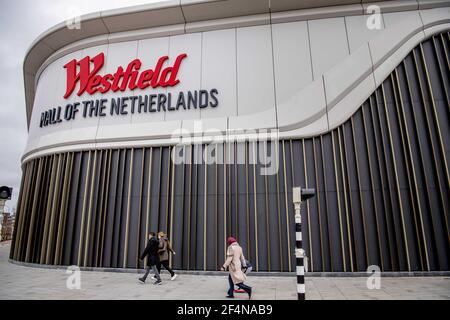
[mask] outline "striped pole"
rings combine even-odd
[[[296,261],[297,288],[298,300],[305,300],[305,277],[304,258],[305,254],[302,248],[302,240],[301,219],[301,215],[300,211],[301,207],[301,202],[294,202],[295,212],[296,237],[296,247],[295,251]]]
[[[305,300],[305,269],[304,264],[305,252],[302,247],[302,240],[301,217],[301,203],[315,196],[315,189],[311,188],[307,188],[293,187],[293,200],[295,212],[296,236],[296,247],[295,251],[296,261],[297,286],[298,300]]]

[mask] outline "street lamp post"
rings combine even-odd
[[[298,187],[293,187],[293,200],[295,212],[296,238],[296,247],[295,251],[296,263],[297,287],[298,300],[305,300],[305,269],[304,264],[305,252],[302,247],[301,210],[301,204],[308,199],[315,195],[315,189],[311,189]]]

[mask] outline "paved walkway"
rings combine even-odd
[[[0,299],[192,299],[196,300],[217,299],[224,299],[227,288],[227,276],[211,276],[180,274],[175,281],[170,281],[168,273],[164,271],[162,278],[164,283],[160,286],[154,286],[150,280],[145,285],[138,283],[138,274],[106,272],[97,272],[85,271],[81,272],[81,289],[67,289],[66,282],[69,275],[63,269],[45,269],[26,267],[8,263],[9,243],[0,243]],[[338,278],[308,277],[306,281],[306,298],[315,300],[320,299],[450,299],[450,277],[427,277],[381,278],[381,288],[372,290],[367,289],[365,277]],[[248,284],[254,287],[254,299],[296,299],[296,277],[270,277],[248,276]],[[236,294],[237,299],[247,299],[245,294]]]

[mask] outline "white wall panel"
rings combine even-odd
[[[33,113],[31,118],[30,133],[32,128],[39,127],[40,120],[42,112],[56,106],[56,96],[48,92],[53,93],[57,85],[55,81],[58,76],[57,72],[55,65],[51,65],[44,70],[41,76],[37,85],[34,103]]]
[[[108,107],[103,111],[108,115],[102,118],[98,116],[89,117],[89,110],[87,110],[86,118],[83,117],[84,108],[81,102],[83,101],[90,100],[105,99],[108,94],[102,94],[98,92],[91,95],[86,92],[84,92],[81,96],[77,96],[76,91],[79,87],[78,84],[74,91],[70,97],[74,101],[80,102],[79,110],[77,115],[75,121],[71,121],[72,123],[72,129],[76,129],[83,128],[82,133],[88,135],[93,135],[95,136],[99,122],[104,119],[109,118],[109,103],[105,103]],[[87,48],[82,50],[80,59],[89,56],[92,58],[102,52],[104,53],[105,57],[105,61],[103,67],[99,70],[98,75],[104,75],[111,72],[114,73],[119,65],[113,70],[108,69],[108,63],[112,56],[109,53],[109,49],[108,45],[94,46],[96,47]],[[93,64],[91,62],[91,68],[93,68]],[[113,117],[110,118],[114,121]]]
[[[73,59],[80,60],[83,56],[83,50],[80,50],[67,55],[57,60],[49,66],[54,69],[57,74],[55,78],[57,82],[54,95],[56,100],[56,103],[64,108],[67,104],[77,102],[81,100],[76,93],[79,87],[76,87],[71,96],[66,99],[64,97],[67,87],[67,74],[64,65]],[[80,116],[80,110],[77,115],[75,120],[68,121],[64,121],[61,124],[63,128],[71,128],[73,124]]]
[[[115,73],[118,67],[121,66],[125,69],[129,63],[137,57],[137,41],[126,42],[109,44],[107,57],[105,61],[105,66],[101,71],[101,75],[104,75],[108,73]],[[121,92],[123,91],[112,92],[112,90],[104,94],[98,96],[108,100],[107,116],[99,118],[99,128],[106,125],[110,125],[131,123],[130,103],[127,103],[128,107],[124,109],[128,112],[126,115],[116,114],[110,115],[111,98],[124,97],[131,95],[129,91]]]
[[[349,55],[349,51],[344,18],[333,18],[329,19],[324,19],[308,21],[310,36],[314,79],[316,79],[335,65]]]
[[[272,25],[274,53],[275,78],[276,98],[277,106],[286,104],[292,102],[295,95],[312,81],[312,72],[310,50],[309,44],[307,22],[296,22],[277,24]]]
[[[370,16],[368,15],[363,16],[351,16],[345,17],[346,24],[350,49],[351,54],[355,51],[361,46],[369,41],[375,36],[384,30],[384,24],[383,19],[381,14],[379,19],[380,25],[380,29],[368,29],[367,22]]]
[[[35,145],[39,143],[39,137],[43,134],[49,133],[60,129],[55,127],[60,124],[50,125],[46,127],[40,127],[41,113],[51,108],[55,107],[56,100],[54,94],[48,94],[49,92],[53,92],[56,88],[56,84],[54,80],[57,76],[55,65],[51,65],[42,72],[37,85],[33,109],[33,113],[32,113],[28,135],[28,144],[31,145],[31,144]]]
[[[372,63],[368,44],[362,46],[339,64],[332,68],[324,74],[324,80],[328,109],[332,106],[344,96],[348,94],[364,79],[372,72]]]
[[[141,71],[149,69],[154,70],[157,63],[158,59],[169,54],[169,37],[161,37],[163,38],[147,39],[138,41],[138,46],[137,57],[142,61]],[[163,112],[146,112],[141,113],[135,112],[131,117],[133,123],[141,123],[163,121],[165,116]],[[144,90],[136,89],[133,94],[138,95],[146,95],[163,93],[167,93],[167,88],[156,88],[148,87]],[[168,65],[166,61],[166,65]]]
[[[326,111],[326,106],[324,84],[322,79],[319,79],[312,82],[302,90],[297,93],[296,95],[291,98],[292,102],[279,105],[277,109],[278,115],[278,125],[281,130],[291,129],[299,124],[302,126],[309,124],[320,114],[324,114]]]
[[[71,129],[74,121],[63,121],[59,123],[50,125],[46,127],[39,127],[42,112],[47,111],[52,108],[56,108],[61,106],[61,119],[63,119],[66,104],[79,99],[75,92],[67,99],[63,99],[66,89],[66,74],[64,66],[67,62],[73,59],[79,59],[81,56],[81,52],[79,51],[67,55],[64,57],[57,60],[45,68],[39,80],[35,97],[33,112],[30,124],[29,135],[30,139],[35,139],[35,143],[39,143],[37,138],[41,136],[47,135],[47,141],[57,143],[62,131]]]
[[[385,13],[383,15],[384,22],[386,26],[386,28],[390,28],[394,26],[394,25],[407,19],[409,20],[413,19],[418,21],[421,22],[421,17],[420,19],[419,11],[407,11],[403,12],[399,12]]]
[[[201,33],[195,33],[170,37],[169,50],[169,59],[168,64],[173,65],[177,56],[183,53],[187,54],[187,56],[182,62],[178,74],[179,84],[174,87],[168,87],[166,91],[172,93],[173,102],[176,104],[176,100],[179,92],[181,91],[185,92],[189,90],[196,90],[200,89],[201,81],[201,46],[202,38]],[[200,109],[185,109],[181,108],[177,111],[167,111],[165,115],[165,120],[200,119]]]
[[[275,107],[273,69],[270,25],[241,28],[237,28],[237,44],[238,96],[238,115],[242,115],[259,112]]]
[[[214,88],[219,91],[218,97],[219,101],[219,105],[214,108],[208,107],[201,110],[201,118],[211,118],[233,116],[237,114],[236,83],[236,29],[229,29],[225,30],[207,32],[203,33],[202,56],[201,89],[210,90]]]

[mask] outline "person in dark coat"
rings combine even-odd
[[[149,232],[149,239],[147,243],[146,247],[140,257],[141,260],[144,260],[147,256],[147,262],[146,271],[143,277],[138,279],[143,283],[145,283],[147,277],[151,269],[152,269],[155,275],[156,279],[155,285],[158,285],[162,283],[157,267],[159,263],[159,257],[158,253],[159,247],[159,241],[154,232]]]

